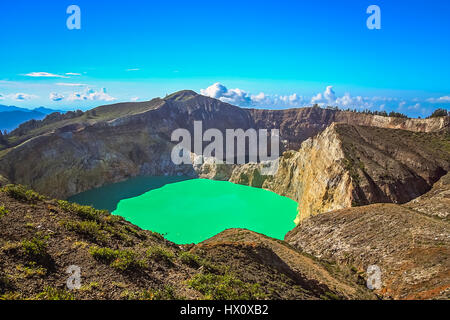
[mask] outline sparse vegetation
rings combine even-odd
[[[204,268],[206,272],[214,273],[216,274],[224,271],[224,268],[222,268],[209,262],[209,261],[189,252],[183,252],[179,254],[179,259],[182,263],[191,267],[196,268],[202,267]]]
[[[94,221],[64,221],[63,224],[67,230],[76,232],[80,234],[84,235],[97,242],[101,242],[106,240],[106,236],[101,230],[101,225]]]
[[[242,300],[263,299],[265,298],[265,294],[258,284],[250,284],[244,282],[230,274],[218,275],[209,273],[205,274],[201,273],[196,275],[188,281],[188,285],[200,292],[204,295],[206,299],[219,300]]]
[[[38,262],[46,258],[48,254],[47,251],[47,245],[46,240],[49,238],[45,237],[42,237],[36,236],[30,240],[26,240],[22,241],[22,248],[26,256],[33,260],[33,261]]]
[[[91,221],[101,222],[103,217],[109,216],[109,212],[105,210],[98,210],[92,207],[88,206],[84,206],[66,201],[62,200],[59,200],[58,203],[61,209],[65,210],[64,211],[77,214],[80,218],[87,220],[93,220]]]
[[[173,264],[174,256],[174,254],[170,251],[159,246],[154,246],[147,250],[147,256],[155,261],[164,262],[168,264]]]
[[[6,215],[7,215],[9,211],[3,206],[0,206],[0,219]]]
[[[199,268],[202,264],[202,260],[200,257],[189,252],[183,252],[179,254],[179,259],[182,263],[195,268]]]
[[[121,271],[138,270],[144,269],[148,267],[147,263],[143,260],[138,259],[137,253],[130,250],[115,250],[108,248],[91,247],[90,250],[91,255],[97,260],[106,263],[110,264],[110,266],[117,269]]]
[[[436,109],[428,118],[433,118],[447,116],[449,115],[449,112],[447,110],[440,108]]]
[[[74,296],[69,292],[68,291],[47,286],[48,287],[45,287],[43,291],[35,296],[36,301],[37,300],[74,300]]]
[[[17,265],[16,268],[22,275],[22,277],[27,278],[29,278],[35,276],[43,276],[47,273],[47,269],[41,266],[37,266],[35,262],[30,262],[26,265]]]
[[[27,187],[20,185],[13,185],[9,184],[2,188],[2,191],[7,193],[10,196],[17,200],[22,201],[34,203],[45,199],[45,197],[34,191],[27,188]]]

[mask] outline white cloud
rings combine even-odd
[[[37,96],[31,94],[21,93],[17,93],[9,95],[10,98],[14,100],[19,101],[31,100],[37,98]]]
[[[131,101],[135,102],[139,100],[141,98],[137,97],[133,97],[132,96]]]
[[[207,96],[218,99],[224,102],[236,105],[243,106],[247,106],[251,105],[251,97],[244,91],[238,88],[234,89],[228,89],[223,85],[219,83],[216,83],[205,89],[201,89],[201,94]]]
[[[46,72],[32,72],[24,75],[31,77],[37,77],[54,78],[68,78],[67,76],[55,74],[50,73]]]
[[[336,100],[336,96],[332,86],[327,86],[326,90],[322,93],[319,93],[311,99],[311,104],[326,105],[332,105],[334,104]]]
[[[50,93],[49,98],[50,100],[55,101],[62,101],[64,98],[64,96],[60,94],[56,93]]]
[[[416,105],[412,105],[407,108],[409,110],[418,110],[421,106],[421,104],[419,103],[414,104]]]
[[[201,94],[210,97],[221,100],[221,101],[235,105],[246,107],[276,107],[280,108],[289,107],[302,107],[306,102],[304,98],[295,94],[283,96],[281,95],[269,95],[262,92],[256,95],[252,95],[238,88],[234,89],[229,89],[220,83],[215,83],[207,88],[199,90]]]
[[[86,86],[86,84],[76,83],[56,83],[57,86],[62,86],[77,87],[81,87]]]
[[[200,90],[201,94],[207,96],[218,99],[225,102],[243,107],[270,108],[295,108],[313,106],[315,103],[322,107],[337,107],[341,109],[350,109],[380,111],[384,110],[389,111],[399,111],[405,108],[413,112],[420,111],[424,108],[425,101],[414,101],[410,99],[403,99],[396,97],[368,96],[354,96],[347,92],[342,95],[338,95],[335,91],[333,86],[327,86],[324,91],[308,97],[302,96],[296,93],[288,95],[283,95],[269,94],[262,92],[258,94],[252,94],[240,89],[229,89],[221,83],[216,83],[204,89]],[[441,101],[447,98],[442,96]]]
[[[90,88],[86,88],[83,92],[76,92],[70,95],[68,98],[69,101],[113,101],[117,99],[113,97],[108,94],[107,93],[105,88],[103,88],[99,91]]]
[[[0,100],[4,100],[5,98],[1,93],[0,96]]]
[[[441,96],[443,97],[435,98],[431,98],[427,99],[428,102],[435,103],[450,103],[450,96]]]
[[[68,72],[70,73],[65,73],[65,75],[72,76],[81,76],[81,74],[80,73],[76,73]]]
[[[127,72],[135,71],[139,71],[141,69],[139,68],[129,68],[131,69],[126,69]]]

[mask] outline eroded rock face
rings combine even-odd
[[[0,187],[8,184],[9,183],[8,179],[7,179],[1,175],[0,176]]]
[[[449,222],[450,218],[450,172],[437,182],[429,192],[405,204],[405,207],[427,215],[444,219]]]
[[[312,215],[353,206],[375,203],[404,203],[427,192],[438,179],[450,169],[450,139],[447,131],[432,133],[416,133],[408,131],[341,124],[333,124],[320,134],[303,142],[299,151],[286,151],[280,159],[279,168],[274,176],[261,176],[260,166],[255,164],[247,164],[234,169],[229,181],[256,186],[260,186],[299,202],[299,212],[296,223]]]
[[[377,265],[381,270],[381,277],[382,285],[376,292],[385,298],[404,299],[448,299],[450,295],[450,229],[447,221],[431,218],[402,206],[393,204],[376,204],[355,208],[350,208],[317,215],[305,220],[286,235],[285,239],[289,244],[317,257],[349,266],[361,273],[367,278],[367,268],[371,265]]]
[[[270,189],[299,201],[305,199],[302,210],[304,215],[348,206],[350,202],[348,194],[351,177],[342,170],[342,152],[339,148],[339,141],[332,141],[330,132],[301,146],[304,141],[320,133],[335,122],[365,124],[391,128],[400,128],[424,132],[439,130],[449,125],[449,117],[428,120],[398,119],[317,108],[308,108],[284,110],[263,110],[243,109],[188,91],[182,91],[161,99],[138,103],[125,103],[99,107],[84,113],[75,113],[69,117],[53,117],[23,126],[8,136],[9,149],[0,150],[0,173],[11,182],[28,185],[42,193],[55,197],[62,198],[109,183],[118,182],[137,175],[189,175],[236,182]],[[291,182],[281,174],[270,180],[260,174],[256,165],[238,166],[177,166],[172,163],[170,154],[174,144],[170,141],[172,132],[179,128],[187,128],[192,134],[194,121],[202,121],[204,130],[216,128],[223,132],[227,129],[279,129],[283,145],[281,151],[304,149],[301,154],[287,153],[281,160],[283,174],[294,175]],[[429,182],[440,177],[445,172],[434,172],[414,191],[418,196],[426,190]],[[397,194],[399,201],[409,201],[410,197],[400,198],[403,191],[396,193],[391,190],[390,194]],[[322,199],[311,199],[317,191]],[[357,200],[364,204],[365,199],[361,196]],[[377,202],[376,198],[365,202]],[[330,148],[328,152],[320,148]],[[430,172],[425,167],[422,172]],[[315,179],[320,182],[316,187]]]
[[[311,215],[352,206],[352,194],[353,188],[352,179],[349,173],[344,166],[344,159],[345,155],[341,146],[341,141],[338,136],[334,124],[316,137],[307,140],[303,142],[299,151],[291,151],[284,153],[281,159],[279,169],[275,176],[268,177],[264,183],[263,187],[295,200],[299,203],[299,212],[296,221],[296,223]]]

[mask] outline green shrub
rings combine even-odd
[[[218,275],[209,273],[205,274],[201,273],[196,275],[188,281],[188,285],[200,292],[204,295],[206,299],[221,300],[248,300],[263,299],[265,298],[265,294],[258,284],[251,284],[245,283],[231,275],[232,274]]]
[[[117,251],[109,248],[107,248],[91,247],[89,250],[90,254],[97,260],[106,263],[110,263],[115,259],[117,258]]]
[[[219,273],[224,273],[224,270],[218,266],[215,265],[205,259],[203,259],[196,255],[189,252],[182,252],[179,256],[179,260],[184,264],[189,266],[195,268],[203,267],[205,271],[218,274]]]
[[[0,206],[0,218],[4,217],[5,215],[9,213],[9,212],[4,206]]]
[[[2,190],[10,196],[17,200],[22,201],[30,202],[34,203],[45,199],[45,197],[32,190],[29,189],[24,186],[20,185],[10,185],[12,184],[5,186]]]
[[[26,266],[22,265],[17,265],[16,268],[17,271],[21,272],[23,277],[26,278],[37,276],[41,277],[47,274],[47,269],[46,269],[41,266],[37,266],[35,262],[29,262]]]
[[[138,270],[147,268],[147,264],[145,262],[138,259],[136,253],[132,251],[128,250],[120,250],[117,257],[111,264],[111,266],[122,271],[133,270]]]
[[[181,298],[176,295],[175,292],[174,288],[170,285],[166,285],[163,290],[158,290],[154,293],[153,300],[180,300]]]
[[[122,271],[134,270],[143,269],[147,268],[145,261],[139,260],[136,253],[130,250],[115,250],[108,248],[91,247],[90,250],[91,255],[97,260],[106,263],[110,264],[111,267],[118,269]]]
[[[47,237],[43,238],[37,236],[30,240],[26,240],[22,241],[22,248],[25,254],[26,255],[30,258],[36,261],[38,261],[44,258],[48,255],[47,250],[47,245],[46,240],[48,239]]]
[[[200,257],[189,252],[181,252],[179,256],[179,260],[184,264],[194,268],[199,268],[202,264],[203,261],[202,260]]]
[[[104,210],[98,210],[89,206],[84,206],[74,203],[69,202],[64,200],[59,200],[58,203],[61,209],[62,209],[67,212],[76,214],[83,219],[88,220],[99,222],[101,222],[103,218],[109,215],[108,211]]]
[[[158,246],[154,246],[147,250],[147,256],[153,260],[165,262],[171,264],[173,263],[174,255],[171,251],[168,250]]]
[[[96,241],[105,241],[106,239],[105,235],[101,232],[101,227],[97,222],[93,221],[65,221],[64,224],[65,228],[70,231],[73,231],[86,236]]]
[[[45,287],[43,291],[35,296],[35,299],[40,300],[74,300],[74,299],[73,295],[65,290],[61,289],[57,289],[52,287]]]

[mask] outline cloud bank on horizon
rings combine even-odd
[[[428,98],[421,98],[403,99],[399,97],[366,96],[354,95],[348,92],[338,93],[334,86],[328,85],[323,91],[309,96],[295,93],[285,95],[269,94],[264,92],[252,93],[240,88],[230,89],[219,81],[207,87],[199,90],[200,94],[242,107],[280,109],[306,107],[316,105],[323,107],[337,107],[341,109],[349,109],[379,111],[394,111],[404,113],[410,116],[427,116],[437,108],[450,109],[450,96],[446,95]],[[68,110],[80,108],[80,104],[89,106],[82,109],[86,109],[115,101],[120,102],[150,100],[153,96],[142,99],[135,95],[125,96],[117,94],[110,94],[104,86],[98,89],[85,83],[59,82],[51,86],[52,90],[47,94],[50,105],[73,105]],[[7,94],[0,92],[0,103],[33,103],[33,100],[45,105],[45,96],[21,91]],[[60,78],[60,75],[44,72],[32,72],[33,77],[42,78]],[[78,76],[80,73],[65,73],[64,77]]]
[[[448,109],[450,105],[450,96],[445,96],[423,100],[415,98],[410,100],[405,100],[400,98],[386,97],[373,97],[353,96],[347,92],[340,96],[336,94],[333,86],[327,86],[324,92],[320,92],[310,98],[295,93],[288,95],[272,95],[261,92],[258,94],[252,94],[238,88],[230,89],[218,82],[206,88],[200,90],[200,94],[210,97],[218,99],[224,102],[243,107],[268,108],[293,108],[306,107],[316,105],[323,107],[337,107],[341,109],[348,109],[380,111],[386,110],[409,113],[412,112],[419,113],[423,115],[429,115],[434,108],[442,107],[440,108]]]

